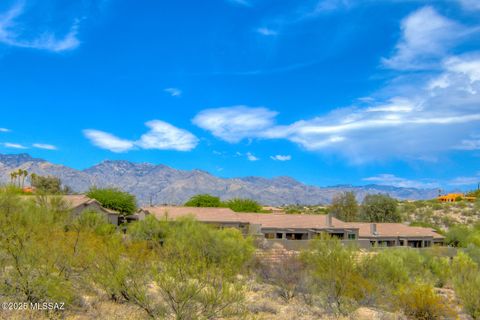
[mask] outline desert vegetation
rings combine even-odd
[[[62,303],[65,307],[48,310],[13,310],[14,306],[1,310],[1,317],[12,319],[36,318],[129,319],[290,319],[295,316],[305,320],[338,317],[360,317],[361,310],[379,313],[384,317],[402,317],[410,319],[432,319],[453,318],[460,314],[473,319],[480,319],[480,280],[478,235],[480,227],[469,227],[467,237],[465,230],[451,231],[452,244],[458,245],[458,253],[452,255],[443,248],[417,250],[409,248],[381,250],[369,252],[341,244],[338,240],[324,237],[312,241],[308,248],[299,253],[271,249],[266,251],[255,248],[256,239],[246,238],[236,229],[217,229],[190,219],[158,220],[153,217],[119,228],[107,223],[104,217],[94,212],[85,212],[78,216],[72,216],[60,198],[50,197],[46,201],[22,200],[7,187],[0,191],[0,261],[2,269],[0,291],[2,301],[32,304]]]
[[[222,207],[229,208],[236,212],[264,212],[261,205],[256,201],[251,199],[243,198],[236,198],[225,201],[221,201],[219,197],[214,196],[207,194],[199,194],[190,198],[184,205],[188,207]]]

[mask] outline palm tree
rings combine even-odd
[[[34,186],[36,178],[37,178],[37,175],[35,173],[31,173],[30,176],[30,183],[32,187]]]
[[[21,171],[22,182],[21,186],[23,189],[25,182],[25,180],[28,175],[28,171],[26,170],[19,169],[20,173]]]
[[[15,179],[16,181],[17,173],[12,171],[12,172],[10,173],[11,183],[13,186]]]

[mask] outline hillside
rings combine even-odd
[[[0,182],[7,182],[10,178],[9,173],[19,168],[27,170],[31,173],[58,176],[64,184],[69,186],[76,192],[84,192],[91,186],[106,187],[110,186],[117,187],[136,195],[140,204],[146,204],[150,201],[154,204],[178,204],[183,203],[193,195],[201,193],[208,193],[226,199],[238,197],[254,199],[266,205],[299,204],[324,204],[329,203],[335,194],[344,191],[354,191],[360,201],[368,193],[385,193],[399,199],[429,199],[435,197],[438,192],[434,189],[403,188],[379,185],[318,187],[304,184],[290,177],[277,177],[270,179],[259,177],[227,178],[221,178],[201,170],[178,170],[161,164],[157,165],[149,163],[135,163],[121,160],[115,161],[107,160],[84,170],[78,170],[59,164],[54,164],[42,159],[34,158],[27,154],[0,154]]]

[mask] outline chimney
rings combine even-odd
[[[375,223],[371,223],[370,226],[370,230],[372,235],[376,235],[378,234],[377,231],[377,224]]]
[[[332,214],[330,213],[329,212],[326,216],[326,223],[328,227],[333,227],[332,218]]]

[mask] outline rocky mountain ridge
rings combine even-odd
[[[84,170],[78,170],[62,165],[54,164],[42,159],[34,158],[27,154],[0,154],[0,182],[9,182],[11,172],[19,168],[41,175],[52,175],[60,178],[64,184],[69,186],[76,192],[84,192],[92,186],[103,187],[116,187],[136,195],[140,205],[151,204],[181,204],[195,194],[206,193],[218,196],[225,200],[237,197],[254,199],[265,205],[300,204],[308,205],[329,203],[336,193],[347,191],[354,191],[360,201],[365,195],[375,193],[387,193],[399,199],[428,199],[437,196],[437,190],[433,189],[400,188],[391,186],[375,185],[355,186],[345,185],[329,187],[322,187],[306,185],[290,177],[281,176],[269,179],[260,177],[226,178],[221,178],[201,170],[178,170],[161,164],[157,165],[149,163],[135,163],[123,160],[107,160]]]

